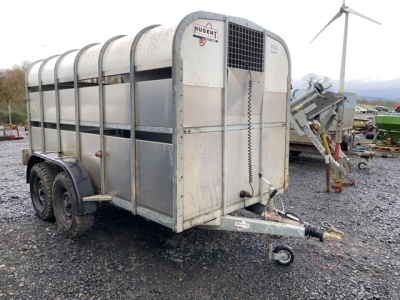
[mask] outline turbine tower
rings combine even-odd
[[[345,73],[346,53],[347,41],[348,21],[349,15],[350,13],[378,24],[382,26],[382,24],[367,17],[355,11],[349,7],[345,5],[345,0],[343,0],[343,3],[339,11],[329,22],[313,39],[310,43],[311,44],[320,33],[324,30],[333,22],[337,19],[340,18],[343,13],[345,14],[345,24],[343,42],[342,56],[341,65],[340,77],[339,86],[339,93],[344,92],[344,83]]]

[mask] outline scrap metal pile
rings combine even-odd
[[[18,126],[13,124],[4,124],[0,125],[0,140],[14,140],[23,139],[19,132]]]

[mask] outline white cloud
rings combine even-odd
[[[255,0],[226,2],[213,0],[191,1],[162,1],[158,0],[139,2],[124,0],[112,2],[101,0],[71,0],[64,2],[49,0],[21,0],[19,1],[7,1],[2,4],[0,23],[2,30],[2,41],[0,49],[0,68],[7,68],[26,60],[32,61],[78,48],[94,42],[104,42],[113,36],[122,34],[133,35],[146,26],[154,24],[177,24],[186,15],[194,11],[203,10],[247,19],[282,37],[288,46],[291,57],[293,78],[298,79],[308,73],[314,73],[339,79],[344,23],[344,16],[334,22],[310,45],[313,38],[339,10],[343,0],[322,1],[318,0],[285,0],[260,2]],[[398,67],[400,63],[397,44],[398,30],[400,26],[397,1],[389,0],[347,0],[345,5],[383,24],[379,25],[353,15],[349,16],[349,25],[346,70],[346,80],[357,80],[368,77],[386,81],[399,76]]]

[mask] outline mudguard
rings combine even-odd
[[[58,157],[56,153],[48,153],[44,154],[42,153],[34,152],[31,156],[28,163],[27,167],[26,178],[27,183],[29,183],[30,173],[32,168],[36,163],[43,162],[47,161],[55,164],[62,168],[65,173],[68,174],[73,184],[76,195],[77,202],[77,211],[78,215],[83,215],[92,213],[97,210],[97,206],[96,202],[91,202],[83,201],[83,198],[91,196],[95,194],[92,182],[88,173],[83,164],[74,158],[68,157]]]

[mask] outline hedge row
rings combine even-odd
[[[25,125],[27,119],[27,115],[25,112],[13,111],[11,113],[11,118],[12,124],[21,125]],[[8,111],[2,110],[0,110],[0,124],[9,124],[9,116]]]

